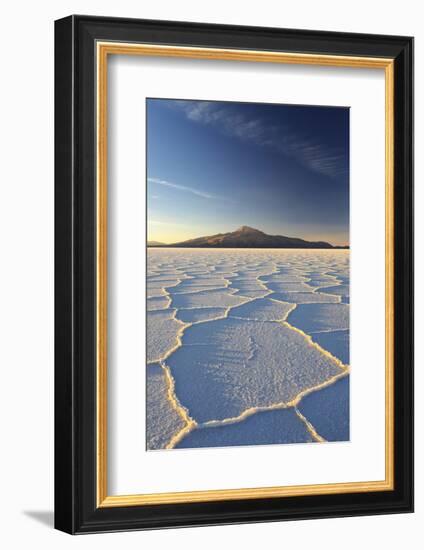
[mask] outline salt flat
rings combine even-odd
[[[231,249],[194,249],[148,248],[147,303],[147,449],[290,443],[299,443],[348,440],[349,434],[349,250]]]

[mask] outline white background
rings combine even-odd
[[[108,69],[109,86],[108,227],[109,266],[108,395],[109,418],[108,441],[109,458],[108,495],[152,493],[380,480],[384,479],[385,460],[384,443],[385,432],[384,381],[385,353],[385,286],[385,97],[384,70],[310,67],[287,65],[177,59],[149,58],[126,56],[111,59]],[[145,338],[145,266],[145,97],[162,97],[249,101],[350,106],[350,197],[351,291],[352,303],[350,324],[351,400],[351,441],[319,445],[275,445],[217,449],[198,449],[149,452],[145,451]],[[374,219],[371,248],[369,228],[363,219]]]
[[[292,4],[269,1],[255,2],[219,0],[212,2],[185,1],[139,2],[122,0],[17,2],[3,6],[0,122],[2,160],[0,164],[0,226],[2,261],[0,292],[1,330],[0,362],[3,378],[0,388],[1,447],[0,490],[0,541],[5,548],[39,547],[44,549],[57,548],[137,548],[141,547],[208,548],[241,546],[253,549],[267,545],[313,548],[356,549],[361,546],[391,549],[406,547],[413,549],[422,547],[424,512],[424,479],[422,466],[424,458],[424,403],[421,396],[424,382],[422,345],[417,347],[416,356],[416,463],[416,514],[410,515],[353,518],[135,533],[73,537],[51,530],[53,498],[53,107],[53,20],[71,13],[88,13],[102,15],[155,18],[344,31],[416,35],[416,149],[419,153],[424,147],[423,127],[424,67],[424,30],[418,2],[410,0],[373,3],[361,0],[347,4],[339,1],[302,1]],[[416,174],[416,204],[424,204],[422,155],[417,153]],[[423,335],[423,291],[416,285],[417,335]],[[423,216],[417,216],[416,250],[423,249]],[[416,281],[424,279],[423,252],[416,258]],[[365,222],[373,232],[372,218]]]

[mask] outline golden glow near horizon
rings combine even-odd
[[[148,241],[156,241],[167,244],[171,244],[195,238],[204,235],[199,233],[197,228],[189,225],[190,224],[185,225],[177,223],[157,221],[149,221],[148,225],[147,238]]]

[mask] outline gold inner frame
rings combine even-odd
[[[96,45],[97,65],[97,256],[97,415],[97,507],[110,507],[214,501],[279,497],[385,491],[394,489],[394,412],[393,408],[394,388],[394,187],[394,60],[389,58],[379,58],[309,54],[174,46],[98,41]],[[108,496],[107,487],[107,63],[109,55],[132,55],[258,62],[381,69],[385,71],[385,225],[385,325],[385,480],[373,481],[234,489]]]

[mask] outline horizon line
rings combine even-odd
[[[256,228],[247,225],[243,225],[232,231],[221,231],[217,233],[201,235],[196,237],[192,237],[183,241],[179,240],[172,242],[164,242],[157,239],[146,239],[146,247],[159,247],[174,246],[180,244],[182,245],[187,242],[199,239],[213,237],[219,235],[224,235],[234,233],[245,228],[260,232],[269,237],[282,237],[290,239],[298,239],[307,243],[325,243],[334,248],[350,248],[350,242],[341,244],[334,244],[327,240],[314,237],[314,240],[305,239],[307,238],[277,234],[271,234]],[[204,248],[232,248],[230,247],[209,245]],[[180,248],[200,248],[202,247],[185,246],[180,246]],[[264,246],[256,248],[277,248],[275,247],[269,247]],[[242,246],[233,248],[254,248],[256,247],[240,247]],[[296,248],[294,247],[276,247],[279,248]],[[149,242],[154,243],[159,243],[157,244],[149,244]],[[306,249],[310,247],[302,247]]]

